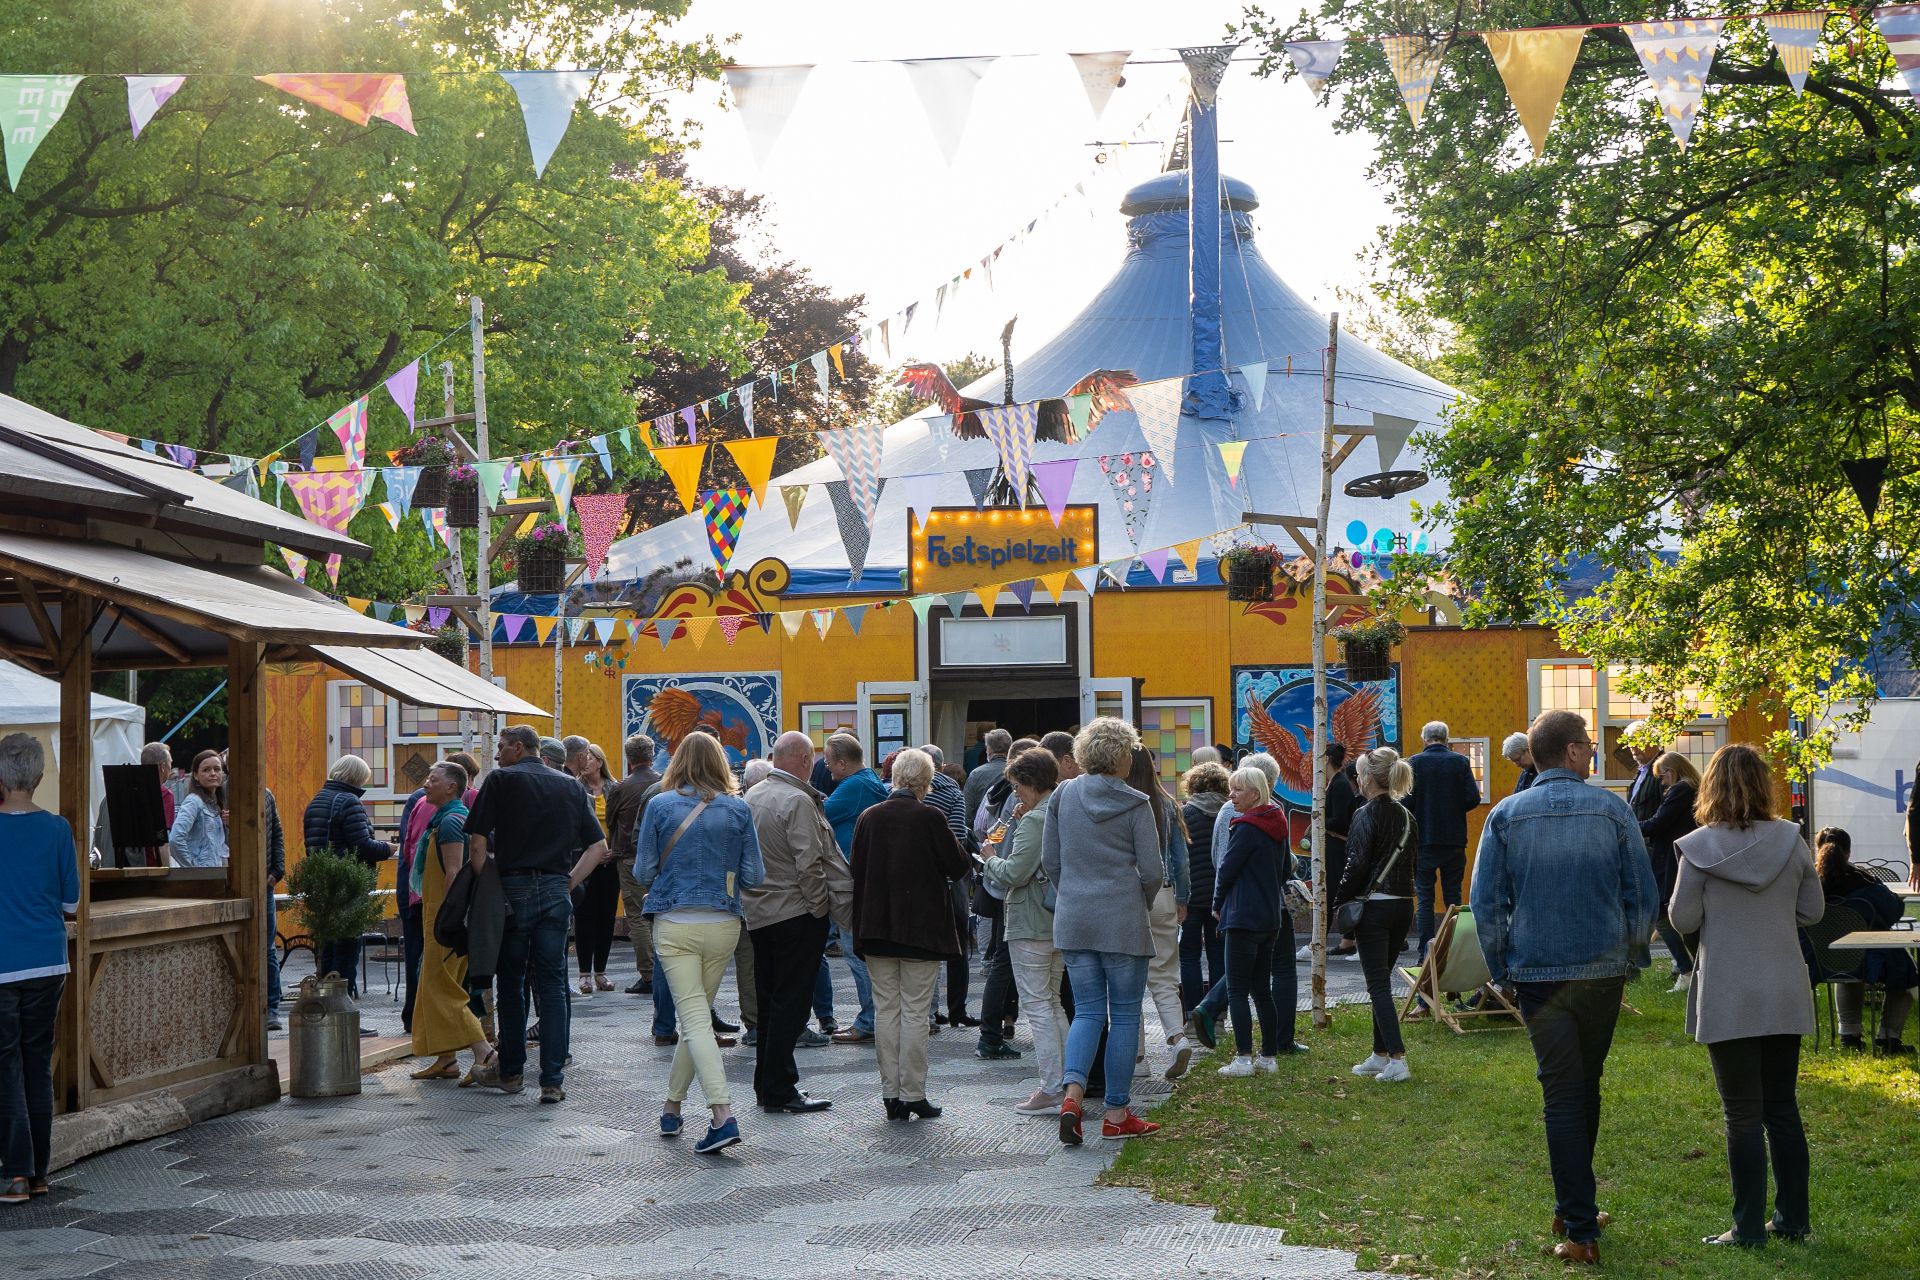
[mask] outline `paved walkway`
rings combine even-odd
[[[594,1280],[605,1277],[822,1277],[1165,1278],[1356,1277],[1350,1254],[1285,1245],[1278,1230],[1213,1223],[1211,1211],[1159,1202],[1135,1189],[1095,1185],[1120,1144],[1063,1147],[1050,1120],[1018,1117],[1010,1107],[1031,1089],[1027,1061],[986,1063],[972,1056],[973,1034],[948,1030],[932,1039],[929,1093],[947,1112],[941,1120],[891,1124],[882,1117],[871,1051],[841,1046],[801,1051],[802,1086],[835,1102],[828,1114],[796,1117],[741,1110],[746,1143],[706,1159],[654,1132],[671,1051],[652,1045],[649,1000],[621,993],[575,1001],[566,1104],[540,1107],[534,1088],[518,1096],[408,1080],[404,1064],[366,1075],[359,1098],[282,1102],[92,1158],[58,1174],[52,1197],[0,1211],[0,1273],[12,1280],[102,1275],[120,1280]],[[751,1104],[751,1049],[725,1051],[736,1099]],[[368,1023],[398,1028],[398,1012],[376,988],[364,1002]],[[1357,965],[1333,964],[1333,990],[1350,999],[1358,983]],[[1171,1088],[1155,1077],[1136,1096],[1149,1107]],[[843,966],[835,965],[843,1005],[852,992]],[[688,1132],[703,1129],[690,1099]]]

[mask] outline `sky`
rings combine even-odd
[[[675,34],[713,36],[738,64],[815,64],[779,143],[765,165],[758,164],[723,86],[708,85],[670,105],[698,129],[690,164],[696,177],[761,193],[771,203],[775,246],[834,290],[866,295],[870,322],[920,301],[910,343],[893,343],[893,356],[947,360],[970,351],[998,352],[1000,329],[1016,314],[1015,360],[1061,328],[1119,265],[1126,246],[1119,196],[1157,171],[1176,128],[1186,81],[1173,46],[1218,43],[1242,6],[1219,0],[1094,5],[1043,0],[980,0],[962,5],[906,0],[838,0],[830,5],[779,0],[696,0]],[[1379,189],[1364,176],[1375,150],[1372,138],[1336,133],[1333,112],[1298,82],[1256,78],[1253,61],[1236,61],[1219,94],[1223,172],[1251,183],[1263,201],[1255,217],[1259,244],[1272,267],[1318,308],[1336,305],[1335,288],[1365,285],[1363,254],[1390,216]],[[884,60],[976,54],[1004,55],[981,80],[955,162],[946,163],[905,69]],[[1125,81],[1097,121],[1067,53],[1125,49],[1161,65],[1128,64]],[[977,272],[930,326],[936,289],[1048,209],[1033,235],[1002,253],[988,288]]]

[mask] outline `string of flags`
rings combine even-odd
[[[1802,94],[1832,10],[1818,9],[1760,14],[1728,14],[1687,19],[1628,22],[1603,22],[1429,36],[1404,34],[1284,42],[1295,73],[1317,97],[1324,94],[1343,54],[1354,44],[1379,44],[1415,128],[1419,126],[1445,56],[1458,36],[1479,35],[1494,62],[1537,159],[1543,153],[1550,126],[1587,33],[1605,28],[1622,31],[1640,62],[1664,119],[1682,150],[1687,147],[1707,89],[1712,63],[1723,29],[1730,20],[1761,22],[1794,94]],[[1892,52],[1897,70],[1908,92],[1920,103],[1920,3],[1891,4],[1870,10],[1875,25]]]

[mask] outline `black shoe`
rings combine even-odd
[[[965,1027],[977,1027],[981,1025],[981,1020],[970,1016],[964,1013],[950,1016],[950,1025]]]
[[[712,1028],[716,1035],[729,1035],[737,1033],[742,1029],[738,1024],[729,1023],[717,1015],[712,1015],[711,1020]]]
[[[366,1026],[362,1026],[360,1033],[361,1037],[366,1038],[376,1037],[380,1034],[376,1029]]]
[[[762,1111],[771,1113],[808,1114],[822,1112],[831,1108],[832,1104],[830,1099],[814,1098],[802,1091],[797,1093],[790,1099],[784,1102],[771,1104],[761,1103]]]
[[[1865,1043],[1863,1037],[1857,1034],[1852,1035],[1842,1034],[1839,1039],[1839,1045],[1843,1050],[1856,1051],[1864,1051]]]
[[[817,1027],[820,1033],[824,1035],[831,1036],[839,1031],[840,1027],[836,1020],[832,1018],[818,1019]]]
[[[943,1113],[942,1108],[925,1099],[900,1103],[903,1117],[908,1115],[926,1119],[939,1118]]]
[[[1873,1044],[1873,1055],[1878,1056],[1899,1056],[1909,1052],[1908,1046],[1901,1041],[1896,1039],[1877,1038]]]
[[[640,995],[652,995],[652,984],[650,980],[644,977],[637,980],[626,988],[627,994]]]
[[[663,1047],[676,1046],[679,1042],[679,1037],[677,1033],[665,1035],[655,1035],[654,1040],[656,1046]]]
[[[1010,1020],[1003,1024],[1001,1038],[1004,1040],[1011,1040],[1014,1036],[1016,1027],[1014,1022]]]
[[[977,1042],[975,1052],[976,1057],[989,1060],[1018,1060],[1021,1056],[1020,1051],[1002,1041],[996,1042],[983,1038]]]
[[[951,1021],[950,1015],[943,1013],[936,1013],[934,1017],[935,1024],[940,1026],[949,1025]]]
[[[1770,1237],[1777,1240],[1795,1243],[1806,1242],[1810,1236],[1810,1229],[1789,1230],[1784,1227],[1777,1215],[1770,1218],[1766,1228]]]
[[[280,1017],[277,1013],[269,1013],[266,1026],[269,1031],[280,1031],[284,1029],[283,1023]]]
[[[540,1024],[536,1021],[528,1028],[525,1039],[529,1042],[538,1042],[540,1038]]]
[[[883,1098],[887,1119],[891,1121],[903,1121],[911,1118],[910,1114],[902,1103],[897,1098]]]
[[[758,1035],[757,1028],[749,1027],[742,1038],[741,1044],[750,1047],[757,1047],[758,1043]]]

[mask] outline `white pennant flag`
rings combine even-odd
[[[539,178],[570,124],[575,105],[589,91],[597,72],[592,70],[558,70],[554,71],[504,71],[498,72],[514,91],[521,107],[536,174]]]
[[[899,477],[893,481],[894,486],[902,495],[905,507],[913,513],[917,528],[924,530],[927,521],[937,502],[941,476],[937,472]]]
[[[1325,90],[1346,46],[1346,40],[1331,40],[1287,42],[1284,46],[1293,64],[1296,75],[1307,85],[1315,96],[1321,95]]]
[[[754,383],[750,382],[736,387],[736,394],[740,402],[745,426],[750,436],[754,436],[756,432],[753,414],[753,407]]]
[[[818,386],[823,400],[829,397],[828,353],[820,350],[809,357],[809,361],[815,373]]]
[[[1130,51],[1069,54],[1086,93],[1096,121],[1102,116],[1112,94],[1122,81],[1124,67]]]
[[[936,142],[949,165],[953,165],[968,120],[975,90],[995,58],[983,56],[951,58],[908,59],[901,62],[923,106]]]
[[[1259,413],[1262,409],[1269,366],[1266,361],[1248,363],[1240,367],[1239,371],[1247,383],[1249,392],[1253,401],[1254,412]]]
[[[1383,472],[1391,470],[1398,457],[1418,423],[1411,419],[1375,412],[1372,416],[1379,468]]]
[[[1184,382],[1181,377],[1129,387],[1126,394],[1138,421],[1143,439],[1170,484],[1175,480],[1175,458]]]
[[[805,83],[813,68],[811,63],[779,66],[729,67],[724,70],[725,78],[744,127],[757,165],[764,167],[788,124]]]
[[[136,139],[158,111],[184,83],[185,75],[126,75],[131,131]]]

